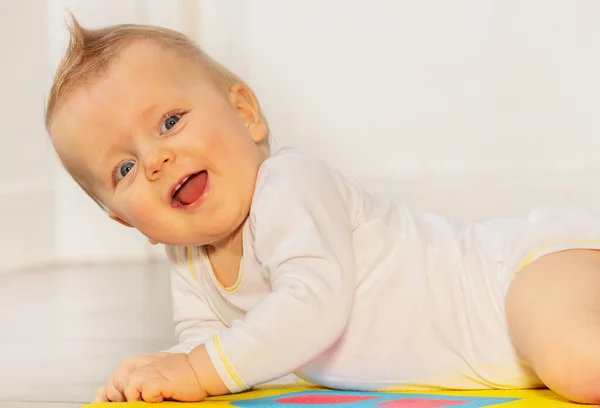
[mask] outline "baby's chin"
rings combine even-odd
[[[211,235],[203,234],[201,235],[196,232],[189,231],[187,233],[158,235],[152,234],[144,234],[150,243],[150,244],[155,245],[160,244],[170,246],[178,246],[185,247],[190,246],[194,247],[199,246],[205,246],[216,245],[227,240],[234,235],[237,228],[228,229],[221,231],[213,231]]]
[[[136,228],[147,238],[150,243],[156,243],[171,246],[219,246],[226,243],[232,238],[239,235],[248,217],[248,212],[241,205],[236,208],[233,206],[228,207],[222,206],[221,211],[212,213],[210,217],[198,216],[184,217],[180,219],[174,218],[170,218],[168,223],[157,224],[155,220],[148,220],[144,224],[144,228]]]

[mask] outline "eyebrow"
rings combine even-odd
[[[158,103],[156,104],[154,104],[142,110],[138,116],[138,118],[143,119],[147,119],[153,115],[159,105]]]
[[[98,159],[96,163],[95,170],[99,172],[98,177],[100,178],[102,186],[108,187],[112,187],[112,172],[114,164],[109,164],[108,163],[108,158],[114,154],[114,148],[112,147],[102,152],[98,157]],[[110,171],[105,171],[107,163]]]

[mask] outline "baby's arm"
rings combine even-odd
[[[165,351],[172,353],[188,353],[195,347],[210,339],[221,329],[226,327],[214,313],[206,301],[201,296],[181,274],[181,271],[174,270],[171,275],[171,288],[173,307],[173,318],[175,326],[175,335],[178,340],[178,344]]]
[[[272,159],[259,180],[250,220],[254,237],[255,255],[268,273],[273,291],[241,321],[237,321],[207,342],[190,353],[189,358],[201,384],[210,394],[221,393],[218,389],[211,390],[211,385],[221,382],[214,378],[214,368],[230,392],[238,392],[257,384],[272,380],[293,372],[308,363],[335,343],[343,333],[351,311],[355,284],[355,265],[351,217],[346,200],[333,175],[319,162],[301,157],[286,156]],[[206,361],[212,361],[215,368],[207,366]]]

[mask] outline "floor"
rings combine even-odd
[[[168,268],[166,264],[157,263],[150,265],[83,266],[79,267],[32,270],[0,274],[0,376],[0,408],[74,408],[90,401],[96,388],[101,385],[122,359],[133,354],[158,351],[171,345],[174,340],[172,334]]]

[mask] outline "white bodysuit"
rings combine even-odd
[[[180,342],[170,352],[187,352],[203,342],[218,372],[231,393],[293,373],[315,383],[334,388],[362,390],[450,388],[524,388],[542,385],[534,373],[519,361],[508,335],[504,304],[506,291],[515,273],[526,264],[545,254],[571,248],[600,248],[600,220],[578,211],[536,210],[525,217],[461,224],[434,214],[414,214],[394,202],[372,196],[350,178],[333,169],[320,160],[291,149],[281,149],[264,162],[259,172],[249,217],[243,228],[243,256],[237,283],[228,289],[218,283],[203,247],[167,247],[167,254],[174,265],[172,285],[176,331]]]

